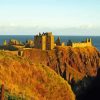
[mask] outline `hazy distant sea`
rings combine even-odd
[[[62,42],[68,43],[67,42],[68,40],[72,40],[74,42],[78,42],[83,41],[87,38],[92,38],[93,42],[93,45],[99,49],[100,52],[100,36],[60,36]],[[16,39],[21,41],[24,42],[27,40],[32,39],[34,39],[34,36],[32,35],[0,35],[0,45],[3,44],[4,39],[5,40],[7,40],[7,42],[11,39]],[[55,36],[55,40],[56,40],[58,36]]]

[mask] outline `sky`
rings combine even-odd
[[[39,32],[52,32],[56,35],[100,35],[100,0],[0,0],[0,35],[29,35],[36,34]]]

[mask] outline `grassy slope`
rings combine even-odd
[[[75,97],[71,89],[71,88],[65,80],[63,79],[52,70],[46,66],[45,66],[42,64],[35,64],[33,63],[28,59],[15,56],[9,53],[6,53],[2,51],[0,51],[0,81],[4,83],[5,87],[9,92],[13,94],[13,93],[17,95],[24,95],[24,96],[27,100],[31,98],[33,100],[33,97],[36,100],[74,100],[75,98]]]

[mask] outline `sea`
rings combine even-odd
[[[58,36],[60,37],[61,41],[61,42],[65,42],[66,45],[67,43],[67,41],[70,40],[73,42],[78,42],[85,41],[87,37],[88,38],[92,38],[92,42],[95,47],[100,51],[100,36]],[[8,43],[10,39],[16,39],[23,42],[26,42],[26,40],[34,40],[34,35],[0,35],[0,45],[2,45],[5,39]],[[55,40],[59,37],[57,36],[55,36]]]

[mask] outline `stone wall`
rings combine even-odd
[[[84,43],[72,43],[72,47],[83,47],[92,46],[91,42],[88,42]]]

